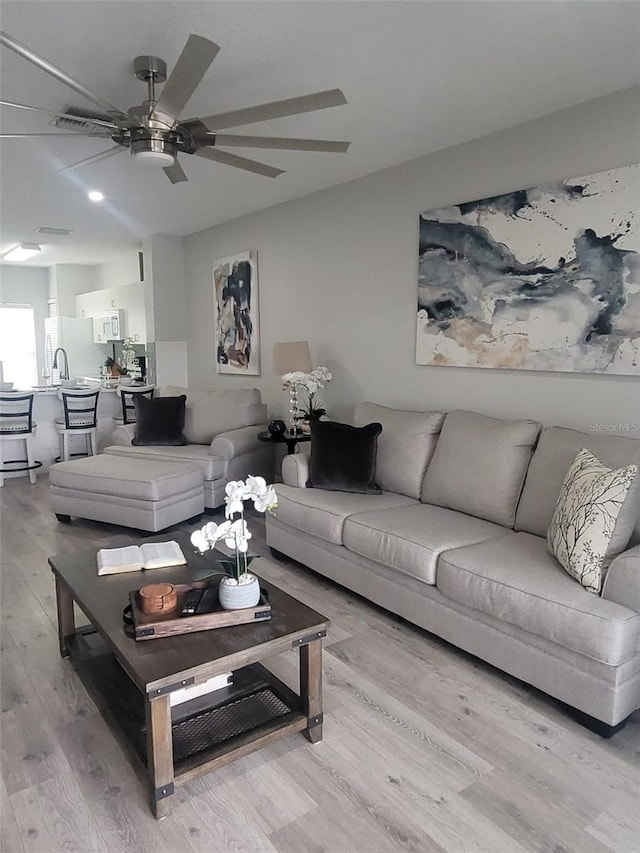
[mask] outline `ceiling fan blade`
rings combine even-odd
[[[54,137],[58,138],[69,137],[73,137],[77,138],[82,137],[86,138],[89,137],[109,139],[112,137],[110,133],[91,132],[87,133],[73,132],[63,132],[59,133],[53,132],[43,132],[41,133],[0,133],[0,138],[33,138]]]
[[[292,150],[321,152],[344,153],[348,150],[351,142],[322,140],[253,136],[221,134],[215,133],[215,144],[222,146]]]
[[[70,113],[62,113],[49,110],[2,100],[0,100],[0,105],[19,109],[23,110],[32,111],[65,119],[69,119]],[[96,118],[91,118],[82,116],[82,121],[98,126],[118,130],[117,124]]]
[[[211,130],[216,130],[228,127],[235,127],[287,116],[316,111],[335,106],[343,105],[347,103],[345,96],[339,89],[333,89],[304,96],[262,104],[225,113],[200,118],[201,122]]]
[[[32,51],[27,47],[4,32],[0,32],[0,44],[2,44],[65,85],[74,90],[113,116],[116,121],[131,126],[132,122],[140,124],[126,113],[93,93],[80,83],[52,64]]]
[[[107,158],[126,150],[122,145],[116,145],[111,148],[90,157],[64,167],[58,170],[60,172],[69,171]]]
[[[194,152],[195,154],[217,162],[268,177],[274,178],[283,173],[285,171],[255,161],[209,147],[203,147]]]
[[[191,33],[176,63],[163,88],[154,110],[154,114],[171,118],[171,124],[178,117],[189,100],[219,51],[220,47],[206,38]]]
[[[177,159],[176,158],[173,165],[168,167],[163,168],[163,170],[172,184],[188,181],[188,178]]]

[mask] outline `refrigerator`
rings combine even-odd
[[[109,352],[107,347],[95,343],[93,339],[93,322],[91,318],[52,317],[44,319],[45,333],[44,355],[46,369],[50,372],[52,379],[58,378],[53,376],[53,363],[55,350],[59,347],[63,348],[68,355],[69,378],[88,376],[99,377],[101,366]],[[64,369],[64,359],[58,358],[58,369]]]

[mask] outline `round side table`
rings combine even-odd
[[[309,442],[311,439],[310,435],[304,434],[293,434],[288,431],[282,434],[273,435],[266,430],[258,434],[258,440],[269,443],[284,443],[287,447],[287,454],[292,454],[296,452],[296,447],[298,443]]]

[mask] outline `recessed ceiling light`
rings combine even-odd
[[[40,245],[36,244],[24,243],[13,248],[3,255],[3,260],[8,261],[24,261],[38,254],[41,250]]]
[[[100,202],[104,200],[104,195],[102,192],[93,190],[95,191],[89,191],[88,194],[89,199],[94,202]]]

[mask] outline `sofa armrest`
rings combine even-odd
[[[122,424],[115,429],[112,435],[112,444],[123,446],[130,446],[135,435],[135,424]]]
[[[295,487],[302,488],[306,488],[306,484],[309,479],[310,452],[301,452],[296,454],[291,454],[284,456],[282,464],[281,475],[284,484]]]
[[[219,434],[213,438],[209,449],[209,453],[228,461],[239,455],[250,452],[261,446],[258,438],[258,434],[266,429],[266,425],[253,425],[232,430]]]
[[[613,560],[606,575],[602,593],[602,598],[612,601],[640,613],[640,544],[622,553]]]

